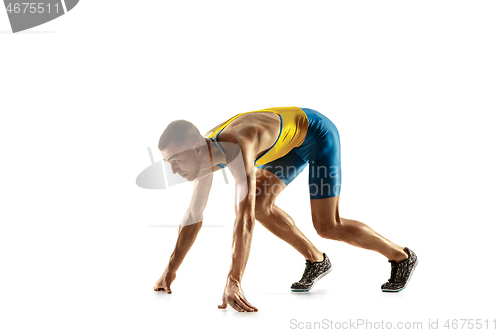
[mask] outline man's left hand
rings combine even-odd
[[[259,310],[250,304],[245,298],[242,291],[239,283],[235,281],[228,280],[224,291],[223,298],[223,304],[218,306],[219,309],[226,309],[227,305],[228,304],[238,312],[254,312]]]

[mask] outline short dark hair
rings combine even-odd
[[[204,139],[195,125],[188,121],[184,120],[177,120],[170,123],[166,128],[161,136],[159,140],[158,147],[160,151],[166,148],[173,143],[179,146],[191,145],[198,141],[201,145],[205,144]]]

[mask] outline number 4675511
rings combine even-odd
[[[40,14],[45,12],[50,13],[51,11],[51,5],[50,3],[46,4],[42,3],[9,3],[6,9],[8,13],[32,13],[30,14],[40,13]],[[57,14],[59,9],[59,4],[57,3],[52,6],[56,7],[53,9]]]

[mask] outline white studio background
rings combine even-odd
[[[11,35],[7,15],[0,11],[1,194],[2,198],[0,242],[2,257],[0,326],[4,332],[64,331],[198,331],[214,327],[252,332],[258,329],[289,331],[291,318],[304,321],[365,319],[375,321],[421,321],[455,319],[494,319],[498,314],[491,301],[498,298],[497,247],[499,180],[497,116],[499,110],[500,72],[500,4],[495,1],[342,1],[231,1],[82,1],[71,12],[58,19],[25,32]],[[155,293],[151,289],[167,263],[177,235],[176,226],[188,205],[192,184],[182,184],[163,191],[136,187],[135,178],[150,162],[147,147],[151,147],[158,161],[157,140],[169,121],[189,119],[204,132],[237,113],[277,106],[311,107],[325,114],[337,125],[341,136],[343,180],[340,216],[361,220],[394,242],[415,249],[421,260],[411,284],[402,294],[383,295],[378,287],[389,277],[390,266],[381,255],[320,238],[311,224],[306,169],[278,199],[277,204],[291,215],[308,238],[331,257],[335,270],[308,295],[289,294],[289,285],[300,278],[305,262],[298,253],[257,224],[243,284],[246,297],[260,310],[255,314],[239,314],[232,310],[218,310],[230,260],[234,184],[225,185],[220,171],[216,176],[202,231],[172,285],[173,294]]]

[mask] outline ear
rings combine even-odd
[[[202,150],[202,147],[200,143],[196,142],[195,142],[193,147],[194,151],[198,154],[200,154]]]

